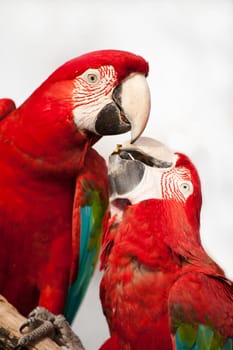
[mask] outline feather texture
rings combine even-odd
[[[118,345],[118,350],[219,350],[232,349],[233,331],[233,283],[226,278],[223,271],[207,254],[201,245],[200,234],[201,187],[197,171],[187,156],[169,151],[159,143],[143,137],[136,145],[122,146],[113,154],[114,160],[110,161],[110,171],[112,193],[111,202],[112,216],[105,234],[101,256],[104,273],[100,288],[100,293],[103,311],[108,322],[111,336],[101,349],[111,350],[111,340]],[[130,169],[138,167],[143,170],[128,191],[121,182],[131,177]],[[145,199],[144,192],[154,187],[150,197]],[[170,161],[169,166],[163,166],[168,159]],[[130,162],[134,162],[134,167],[130,166]],[[133,158],[135,149],[137,157]],[[166,153],[166,158],[161,157]],[[150,164],[146,161],[150,158]],[[138,157],[140,151],[142,156]]]
[[[149,113],[149,94],[146,78],[148,71],[148,64],[143,58],[128,52],[115,50],[91,52],[68,61],[56,70],[32,93],[22,105],[17,108],[11,99],[0,99],[0,276],[0,292],[25,316],[37,306],[43,306],[54,314],[64,313],[65,304],[67,319],[72,320],[85,292],[96,263],[101,239],[104,214],[108,206],[108,191],[107,170],[105,161],[92,147],[104,134],[113,135],[135,129],[138,137],[145,126]],[[125,92],[133,98],[121,107],[121,99],[125,91],[122,87],[129,77]],[[141,107],[140,96],[147,96],[147,102]],[[138,108],[132,109],[134,102]],[[140,75],[140,82],[135,78]]]
[[[70,285],[65,308],[65,315],[68,321],[72,323],[72,321],[85,293],[94,270],[97,260],[100,247],[100,242],[102,235],[102,223],[106,208],[106,201],[101,200],[99,193],[93,190],[89,190],[89,192],[86,191],[84,196],[88,198],[89,205],[80,207],[80,244],[79,261],[76,281]]]
[[[179,326],[176,332],[175,337],[175,342],[176,350],[233,350],[233,345],[232,338],[228,337],[225,341],[223,338],[219,333],[220,332],[215,332],[210,328],[204,325],[200,324],[195,327],[195,326],[188,324],[184,324]]]

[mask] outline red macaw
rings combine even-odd
[[[149,90],[146,79],[148,72],[148,64],[143,58],[129,52],[114,50],[104,50],[88,53],[71,60],[60,67],[17,109],[10,99],[0,100],[0,267],[0,291],[24,316],[39,304],[56,314],[63,313],[71,323],[83,297],[96,262],[100,243],[103,217],[108,204],[108,193],[107,172],[105,161],[91,146],[103,135],[112,135],[126,132],[131,129],[132,141],[138,138],[146,124],[150,108]]]
[[[109,325],[111,336],[102,346],[100,350],[156,350],[233,350],[233,283],[225,277],[224,272],[207,254],[201,244],[199,231],[200,227],[201,189],[199,177],[196,169],[187,156],[173,152],[160,143],[152,139],[141,137],[134,145],[126,144],[117,148],[110,158],[109,172],[111,195],[110,199],[112,215],[103,242],[101,257],[104,273],[100,288],[100,293],[103,310]]]

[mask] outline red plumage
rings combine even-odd
[[[195,168],[187,157],[176,153],[176,159],[170,169],[155,169],[156,174],[149,185],[148,175],[151,170],[147,167],[139,184],[130,192],[120,193],[119,197],[128,199],[128,204],[118,208],[121,212],[122,218],[117,215],[112,217],[104,237],[103,246],[101,257],[104,274],[100,288],[100,294],[103,310],[108,323],[113,344],[119,343],[115,349],[128,350],[151,349],[168,350],[176,349],[174,337],[179,324],[190,324],[194,327],[200,324],[204,324],[220,334],[224,342],[229,337],[233,335],[233,284],[225,278],[223,271],[206,253],[201,245],[199,231],[200,224],[201,192],[199,177]],[[119,169],[124,167],[124,162],[141,162],[140,170],[143,164],[142,157],[146,157],[144,150],[139,149],[144,140],[137,146],[129,148],[123,146],[119,153]],[[139,190],[141,185],[141,196],[145,195],[146,190],[150,185],[159,188],[163,188],[161,198],[155,198],[140,200]],[[117,187],[123,177],[122,173],[117,175],[116,164],[112,173],[110,161],[110,177]],[[190,193],[184,200],[179,192],[182,181],[186,188],[183,194],[187,196],[186,189],[190,186]],[[102,346],[100,350],[114,349],[110,339]],[[113,185],[112,194],[112,208],[116,207],[117,197]],[[140,158],[134,159],[136,151],[141,152]],[[130,178],[130,173],[126,173],[124,179]],[[139,196],[135,202],[135,193]],[[124,156],[127,151],[130,156]],[[155,177],[159,174],[159,180]],[[169,182],[163,179],[169,178]],[[142,181],[146,178],[147,182]]]
[[[120,105],[120,89],[126,79],[130,80],[132,89],[135,76],[140,75],[141,82],[148,73],[148,64],[139,56],[126,52],[114,50],[104,50],[83,55],[68,62],[55,71],[19,108],[15,109],[12,100],[0,99],[0,274],[0,292],[25,315],[39,304],[56,313],[63,313],[68,295],[68,289],[79,275],[80,254],[86,258],[90,252],[93,260],[89,264],[84,286],[75,286],[83,292],[75,298],[81,299],[95,264],[98,251],[99,238],[102,227],[99,223],[107,206],[108,196],[107,171],[104,159],[91,147],[102,135],[123,133],[130,129],[130,122],[123,116],[126,112]],[[80,219],[82,213],[80,208],[85,207],[101,207],[97,221],[92,220],[87,239],[88,248],[87,252],[81,252],[80,243],[86,237],[80,237],[82,230]],[[104,123],[103,133],[95,127],[100,115],[100,127]],[[107,113],[106,105],[111,105],[111,114]],[[139,94],[147,88],[144,82]],[[92,91],[96,91],[96,97],[92,100]],[[117,87],[117,96],[114,101],[113,95]],[[140,124],[139,134],[145,125]],[[131,122],[136,115],[131,115]],[[109,125],[109,117],[113,124]],[[73,288],[71,296],[75,294]]]

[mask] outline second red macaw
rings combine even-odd
[[[103,350],[226,350],[233,350],[233,283],[225,277],[223,270],[208,256],[201,244],[200,235],[200,214],[202,198],[200,180],[196,169],[188,157],[182,154],[173,152],[157,141],[142,137],[134,145],[126,144],[120,147],[111,155],[109,165],[109,174],[111,193],[111,207],[112,217],[104,237],[101,257],[104,274],[100,289],[103,311],[108,322],[111,336],[101,348]]]

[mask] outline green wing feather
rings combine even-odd
[[[185,324],[180,325],[177,329],[175,336],[175,342],[177,350],[233,350],[233,341],[230,337],[224,340],[220,333],[202,324],[196,325],[196,326],[185,323]]]
[[[171,332],[176,350],[233,350],[233,327],[232,320],[233,314],[232,283],[223,276],[219,275],[215,276],[209,275],[202,273],[191,271],[183,275],[176,281],[170,291],[169,300],[169,315]]]
[[[84,200],[83,198],[82,203],[79,209],[80,229],[80,246],[78,270],[76,280],[69,288],[67,300],[64,314],[69,322],[72,322],[77,310],[79,307],[87,288],[98,258],[102,234],[102,228],[103,218],[106,210],[107,204],[101,197],[100,192],[94,189],[94,185],[86,181],[85,186]]]

